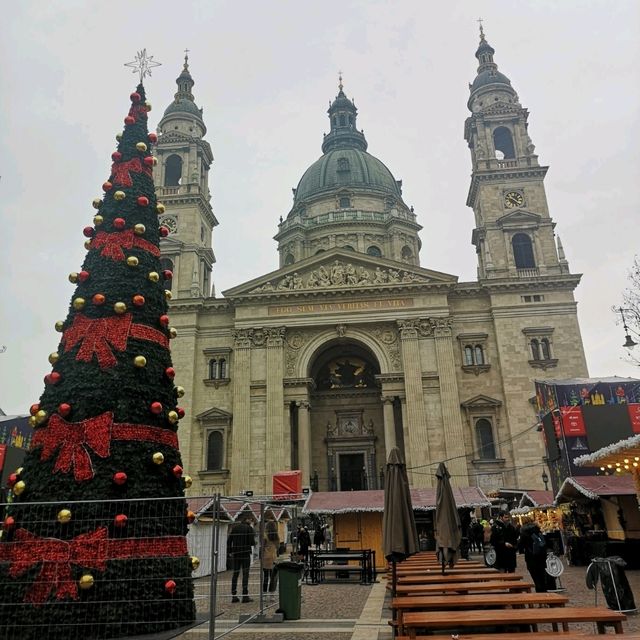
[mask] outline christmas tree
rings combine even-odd
[[[188,512],[183,490],[192,482],[182,471],[177,435],[178,423],[184,412],[176,403],[185,390],[175,386],[168,340],[176,335],[170,326],[166,303],[170,295],[162,284],[173,275],[160,269],[159,239],[169,231],[159,225],[157,216],[165,210],[156,200],[152,175],[155,160],[150,150],[158,138],[147,130],[148,105],[142,83],[151,60],[143,50],[138,56],[141,83],[130,97],[131,105],[112,157],[111,175],[102,186],[104,197],[94,200],[93,226],[85,227],[87,254],[81,270],[68,276],[75,288],[66,320],[55,323],[62,336],[57,351],[48,356],[53,369],[45,376],[45,388],[39,402],[31,407],[32,445],[23,466],[9,478],[14,501],[6,510],[0,542],[0,638],[105,638],[144,634],[183,626],[195,618],[191,573],[199,561],[188,555],[185,535],[193,514]]]

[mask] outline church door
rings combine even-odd
[[[341,453],[339,456],[339,475],[340,485],[339,490],[343,491],[360,490],[366,489],[365,485],[365,458],[364,453]]]

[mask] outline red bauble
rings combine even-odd
[[[61,403],[58,407],[58,413],[63,417],[64,417],[68,416],[71,411],[71,405],[67,403]]]
[[[116,484],[121,486],[125,484],[128,478],[127,479],[127,475],[125,472],[119,471],[121,472],[116,472],[113,476],[113,482]]]
[[[130,98],[133,103],[135,103],[140,102],[141,98],[141,96],[138,92],[134,92],[130,94]]]
[[[102,186],[102,187],[105,192],[111,190],[113,186],[113,185],[111,182],[107,181],[105,181]]]
[[[144,165],[152,167],[154,164],[154,157],[152,156],[147,156],[143,159]]]
[[[165,370],[165,375],[170,379],[174,379],[175,375],[175,371],[173,367],[167,367]]]
[[[119,528],[123,528],[127,524],[128,518],[125,514],[117,514],[114,518],[114,525]]]
[[[169,234],[169,229],[165,226],[161,226],[159,229],[159,233],[161,237],[167,237]]]
[[[154,132],[150,132],[148,135],[148,139],[152,144],[156,144],[158,139],[158,137],[156,133]]]
[[[83,235],[88,238],[92,238],[94,236],[95,230],[92,226],[87,226],[83,228]]]
[[[170,319],[168,315],[161,315],[159,319],[159,323],[163,326],[168,326]],[[36,406],[38,405],[33,405]]]
[[[186,514],[186,518],[188,523],[191,524],[195,521],[196,517],[196,515],[193,511],[189,510],[188,510]]]
[[[58,383],[61,379],[61,374],[55,371],[45,375],[44,380],[45,384],[50,384],[54,385]]]
[[[136,121],[135,117],[131,116],[126,116],[124,119],[125,126],[126,125],[133,125]]]
[[[10,474],[9,475],[7,479],[7,484],[9,487],[13,487],[18,480],[18,476],[15,472]]]
[[[185,410],[181,407],[177,407],[176,410],[177,414],[180,419],[184,418],[185,414]]]
[[[157,401],[155,402],[154,402],[150,405],[150,409],[153,414],[158,415],[162,413],[163,409],[162,403],[161,403]]]
[[[30,411],[29,409],[30,415],[34,415],[40,410],[40,406],[39,403],[35,403],[30,406]]]
[[[92,300],[93,304],[99,306],[105,303],[106,299],[104,295],[99,293],[96,293],[92,298]]]
[[[117,151],[114,151],[111,155],[112,160],[115,162],[117,162],[121,160],[122,156],[121,152]]]
[[[137,204],[140,206],[148,206],[149,204],[149,199],[145,196],[139,196],[137,199]]]
[[[113,223],[113,227],[116,229],[121,230],[125,228],[126,222],[124,218],[119,217],[114,219]]]
[[[171,270],[163,270],[163,278],[166,280],[170,280],[173,278],[173,274]]]
[[[11,516],[7,516],[4,521],[3,526],[5,530],[8,530],[15,526],[15,519]]]
[[[175,593],[177,586],[176,582],[172,580],[167,580],[164,585],[164,587],[165,591],[171,595]]]
[[[132,301],[134,305],[140,307],[144,305],[145,304],[145,300],[144,296],[138,294],[133,296]]]
[[[182,477],[183,472],[183,468],[179,465],[175,465],[172,469],[172,473],[173,473],[175,477],[179,478]]]
[[[78,272],[78,281],[83,282],[87,281],[90,275],[89,272],[83,270],[83,271]]]

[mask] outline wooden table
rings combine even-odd
[[[445,574],[442,574],[442,571],[440,567],[427,568],[414,567],[397,567],[396,574],[398,576],[423,575],[437,575],[473,573],[474,574],[493,574],[498,573],[497,569],[489,567],[469,567],[449,569],[445,569]]]
[[[508,640],[585,640],[586,637],[594,637],[583,632],[538,632],[534,634],[528,632],[526,633],[515,632],[508,634]],[[457,635],[458,640],[498,640],[502,634],[498,635],[494,634],[488,634],[462,633]],[[419,640],[451,640],[451,633],[443,635],[415,636]],[[629,634],[625,633],[625,640],[640,640],[640,634],[633,633]],[[409,636],[397,636],[395,640],[410,640]]]
[[[519,580],[510,582],[511,581],[486,580],[488,581],[474,581],[459,583],[411,584],[402,584],[396,585],[396,593],[398,596],[431,595],[441,593],[467,593],[490,592],[530,592],[534,586],[532,583]]]
[[[512,573],[504,573],[498,572],[477,574],[465,572],[466,573],[448,573],[443,574],[436,572],[431,573],[425,573],[417,575],[402,576],[398,577],[398,584],[427,584],[451,582],[467,582],[476,581],[495,580],[514,581],[522,579],[523,575]]]
[[[501,608],[514,607],[555,606],[564,606],[569,600],[568,596],[552,593],[495,593],[491,594],[483,593],[482,594],[460,595],[439,595],[395,597],[392,601],[392,608],[397,614],[396,618],[399,632],[403,633],[403,619],[406,612],[413,610],[425,611],[432,610],[459,609],[476,609],[482,607],[497,607]]]
[[[403,618],[403,625],[410,638],[415,638],[417,629],[455,629],[467,627],[483,627],[530,625],[537,631],[537,624],[550,623],[555,631],[559,623],[565,631],[569,631],[568,624],[579,622],[595,622],[599,634],[605,634],[607,625],[613,626],[616,634],[623,634],[622,623],[626,619],[626,615],[601,607],[554,607],[550,608],[494,609],[456,611],[454,615],[449,611],[405,612]]]

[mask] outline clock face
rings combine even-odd
[[[509,191],[504,196],[504,203],[507,208],[513,208],[520,207],[524,204],[524,199],[523,194],[517,191]]]
[[[172,216],[166,216],[160,220],[160,223],[169,229],[169,233],[172,234],[176,233],[177,229],[177,219]]]

